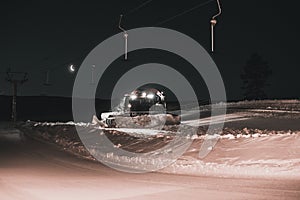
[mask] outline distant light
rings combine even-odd
[[[74,65],[72,63],[69,67],[70,72],[73,72],[71,73],[75,72],[76,69]]]
[[[128,108],[131,108],[133,106],[130,104],[128,104]]]
[[[154,94],[151,93],[147,95],[148,100],[149,99],[153,99],[154,98]]]
[[[147,97],[146,96],[146,92],[143,92],[141,96],[143,98]]]

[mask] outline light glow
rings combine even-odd
[[[147,95],[148,100],[149,99],[153,99],[154,98],[154,94],[151,93]]]
[[[136,95],[132,95],[131,94],[130,99],[133,100],[137,99],[137,96]]]

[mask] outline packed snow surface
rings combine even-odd
[[[227,105],[231,110],[225,117],[225,126],[221,134],[218,136],[219,140],[215,146],[209,148],[212,150],[203,160],[198,157],[201,146],[207,137],[201,128],[194,134],[185,133],[181,136],[193,142],[189,149],[175,162],[160,171],[166,173],[184,174],[204,176],[233,177],[262,177],[277,178],[300,179],[300,143],[299,112],[300,110],[299,101],[295,100],[289,101],[269,101],[247,102],[232,103]],[[45,139],[58,144],[66,149],[77,153],[87,157],[90,152],[87,152],[76,135],[75,127],[86,130],[86,135],[93,134],[102,137],[107,136],[115,144],[115,148],[121,148],[128,151],[147,153],[151,154],[151,150],[162,147],[171,141],[176,131],[173,127],[161,130],[150,129],[118,128],[105,128],[89,123],[77,123],[71,122],[63,123],[59,122],[55,123],[43,122],[29,122],[21,128],[34,136],[41,136]],[[225,116],[214,116],[200,119],[190,119],[182,122],[183,125],[191,127],[204,126],[215,123],[220,123]],[[134,160],[129,157],[120,157],[111,152],[106,158],[114,162],[116,160],[129,163],[134,161],[137,167],[143,167],[144,160]],[[192,111],[182,113],[185,115],[193,115]],[[209,106],[201,108],[203,110],[209,110]],[[164,157],[160,162],[164,162],[168,158]],[[169,151],[176,151],[176,146]],[[270,127],[276,127],[276,129],[270,129]],[[95,145],[95,152],[97,148]]]
[[[300,132],[282,131],[277,132],[271,131],[251,130],[245,129],[226,134],[220,135],[218,142],[213,148],[211,152],[203,160],[198,157],[200,148],[206,135],[192,135],[188,138],[194,141],[189,149],[173,164],[161,170],[161,172],[169,173],[225,177],[229,176],[244,177],[264,177],[300,179]],[[116,140],[115,147],[137,152],[150,151],[144,149],[154,146],[167,144],[172,139],[172,135],[166,133],[168,131],[161,131],[145,129],[110,129],[92,128],[85,126],[89,133],[96,132],[102,133],[103,131],[112,132],[111,140]],[[52,129],[56,128],[55,132],[59,134],[59,130],[68,133],[68,128],[75,127],[69,123],[63,125],[62,123],[54,125],[49,123],[42,126],[35,124],[35,127],[43,128],[43,134],[50,134],[43,137],[50,140]],[[150,161],[134,160],[129,157],[120,156],[110,153],[105,156],[113,162],[126,162],[130,163],[135,162],[135,165],[141,165]],[[78,142],[55,136],[55,142],[66,148],[73,146],[71,151],[81,148],[82,152],[84,152],[82,145]],[[103,138],[105,134],[96,134]],[[137,132],[142,137],[137,137]],[[134,143],[130,138],[134,137]],[[87,155],[86,151],[83,155]]]

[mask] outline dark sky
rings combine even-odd
[[[74,1],[19,1],[9,0],[0,2],[0,22],[1,26],[0,33],[0,93],[7,95],[11,94],[10,85],[5,82],[5,71],[10,68],[14,71],[21,71],[28,72],[30,80],[19,90],[19,95],[39,95],[44,94],[54,96],[70,96],[75,75],[68,72],[67,65],[73,63],[79,67],[82,60],[95,46],[107,38],[119,32],[117,25],[120,14],[128,12],[146,0],[134,0],[126,1],[122,0]],[[225,83],[228,99],[241,99],[242,95],[240,75],[243,67],[252,53],[257,52],[268,62],[274,73],[269,81],[270,86],[265,90],[270,98],[299,98],[300,85],[298,79],[300,73],[299,56],[299,39],[300,31],[297,12],[299,2],[292,0],[284,1],[260,0],[222,0],[223,13],[216,28],[216,52],[213,57],[223,77]],[[171,0],[153,0],[151,3],[137,11],[130,14],[124,19],[124,26],[129,29],[140,27],[153,26],[206,0],[177,1]],[[196,40],[209,51],[210,48],[210,26],[209,21],[212,15],[216,13],[217,7],[215,1],[207,5],[158,26],[177,30],[188,35]],[[50,70],[50,79],[52,86],[43,86],[46,70]]]

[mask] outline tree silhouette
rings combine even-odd
[[[243,69],[243,73],[241,75],[241,79],[243,80],[243,84],[242,88],[244,91],[244,98],[247,100],[254,100],[264,99],[268,98],[264,90],[266,85],[267,85],[267,79],[271,76],[272,72],[267,62],[263,60],[261,56],[256,53],[254,53],[246,63],[246,64]]]

